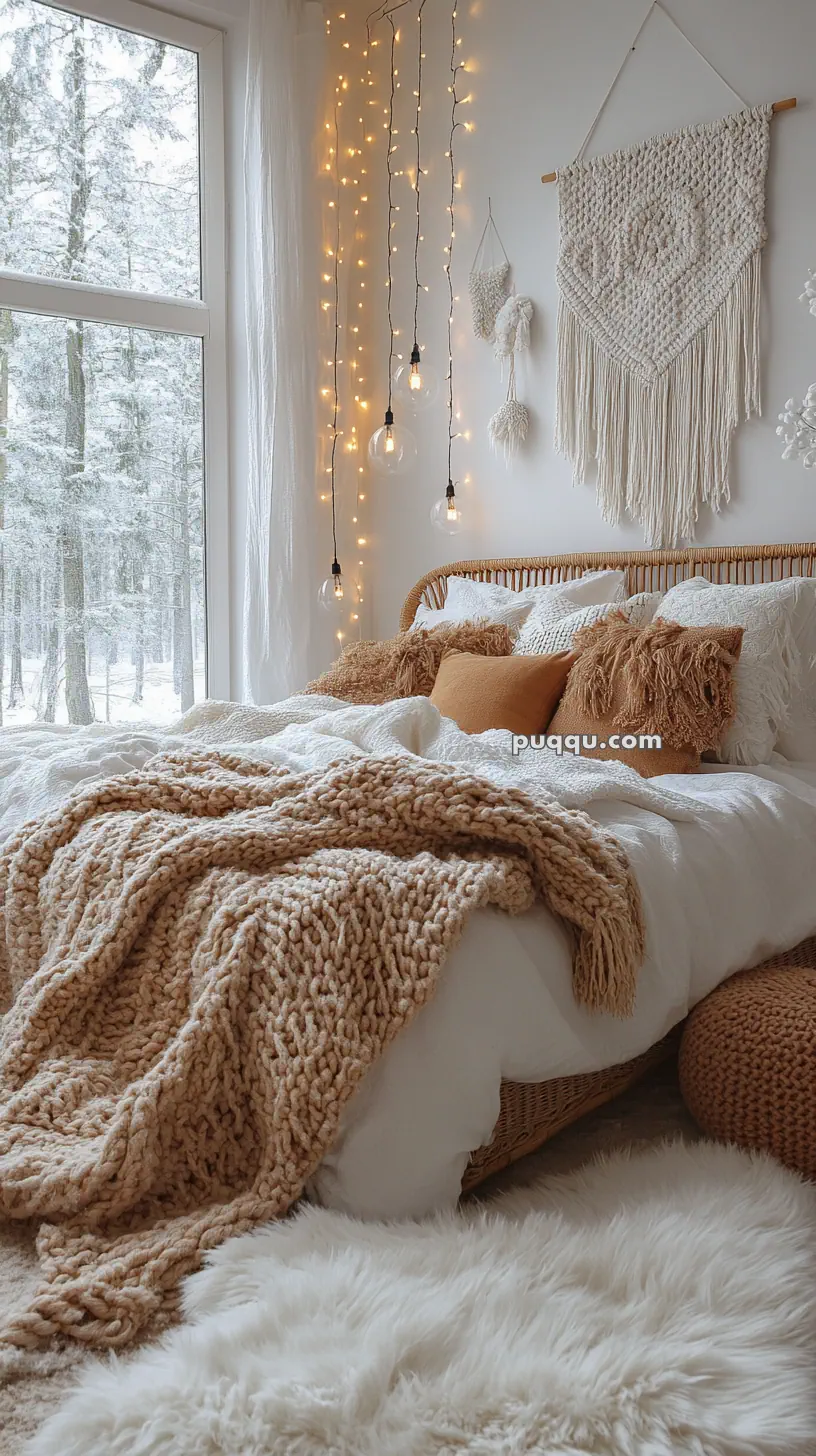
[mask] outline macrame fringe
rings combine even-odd
[[[489,422],[488,433],[490,444],[496,451],[503,447],[506,463],[510,462],[526,439],[529,427],[529,413],[526,407],[516,399],[508,399],[493,416]]]
[[[510,266],[506,261],[492,267],[481,269],[474,268],[469,277],[469,290],[471,301],[474,333],[477,338],[493,340],[496,318],[507,296],[507,282]]]
[[[531,326],[533,314],[533,302],[529,297],[511,294],[502,306],[495,320],[495,345],[494,350],[496,357],[502,361],[516,353],[523,352],[529,349],[531,338]]]
[[[691,631],[677,624],[660,620],[643,628],[633,625],[622,612],[614,612],[603,620],[577,631],[572,646],[580,655],[569,677],[580,711],[600,718],[610,711],[614,693],[624,685],[625,692],[614,718],[615,727],[626,733],[659,735],[672,748],[688,747],[702,753],[717,746],[724,721],[732,719],[735,708],[733,673],[736,657],[718,638]],[[739,642],[739,628],[729,634]]]
[[[493,450],[503,447],[506,465],[509,465],[512,459],[526,439],[529,427],[529,411],[516,397],[515,382],[515,355],[511,352],[510,359],[508,390],[505,402],[488,422],[488,437]]]
[[[572,461],[576,485],[585,483],[591,463],[597,461],[597,498],[604,520],[617,525],[625,513],[642,525],[648,547],[674,546],[692,537],[701,505],[707,504],[717,513],[730,498],[728,474],[732,433],[741,419],[760,414],[759,335],[761,252],[754,252],[714,316],[656,381],[644,382],[627,366],[610,357],[560,296],[557,328],[557,406],[554,447]]]

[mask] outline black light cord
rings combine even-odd
[[[420,194],[422,170],[421,163],[420,118],[422,98],[423,64],[423,11],[427,0],[420,0],[418,11],[418,54],[415,125],[416,151],[416,176],[415,189],[416,211],[416,224],[414,254],[415,291],[413,340],[414,352],[418,351],[418,322],[419,300],[421,287],[419,275],[419,252],[421,232],[421,201]]]
[[[388,414],[392,414],[392,380],[395,334],[392,313],[393,277],[392,258],[393,249],[392,240],[394,204],[393,199],[393,175],[392,158],[394,109],[396,84],[395,63],[396,28],[390,11],[387,15],[391,31],[390,62],[390,95],[388,117],[387,174],[388,220],[387,281],[387,311],[389,331],[388,398]]]
[[[366,16],[366,22],[367,36],[369,44],[371,40],[371,31],[378,22],[410,4],[413,0],[398,0],[394,5],[383,4],[379,5]]]
[[[393,14],[407,5],[412,0],[398,0],[394,5],[380,5],[367,16],[366,23],[368,44],[371,45],[371,30],[380,20],[387,19],[391,29],[390,64],[390,93],[387,129],[388,136],[387,147],[388,246],[387,251],[387,313],[389,330],[388,397],[386,416],[386,425],[393,425],[393,368],[395,337],[392,309],[393,287],[392,245],[393,215],[395,210],[393,198],[393,182],[394,178],[392,162],[396,81],[395,61],[396,31]]]
[[[338,109],[335,103],[334,114],[335,159],[335,208],[336,214],[334,260],[334,341],[333,364],[333,427],[331,457],[331,507],[333,550],[333,566],[337,566],[336,501],[336,457],[338,432],[339,398],[339,340],[340,326],[339,311],[340,293],[339,278],[341,235],[341,221],[340,217],[341,197],[339,169],[339,128]]]
[[[452,445],[456,434],[454,426],[453,329],[454,301],[454,290],[452,274],[453,247],[455,234],[455,201],[456,179],[454,157],[454,139],[456,131],[461,124],[457,118],[459,102],[457,87],[458,72],[464,67],[457,63],[457,30],[456,26],[457,0],[454,0],[451,16],[451,37],[452,43],[450,69],[451,73],[451,126],[449,144],[450,177],[451,181],[449,209],[450,217],[450,238],[446,271],[449,285],[448,340],[449,367],[448,376],[448,401],[449,413],[448,436],[448,458],[449,492],[452,484]]]

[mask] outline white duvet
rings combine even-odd
[[[340,1136],[313,1180],[312,1192],[328,1205],[364,1216],[417,1216],[455,1202],[469,1151],[489,1140],[498,1112],[500,1078],[535,1081],[603,1068],[636,1055],[657,1041],[723,978],[816,932],[816,770],[776,759],[772,767],[739,770],[711,764],[702,774],[644,780],[620,763],[561,758],[545,750],[512,755],[507,732],[467,736],[423,698],[372,707],[347,707],[327,698],[299,697],[265,710],[209,702],[193,709],[170,732],[94,726],[82,729],[37,725],[0,733],[0,843],[24,820],[52,809],[82,781],[141,768],[153,753],[192,741],[200,745],[251,744],[250,753],[301,769],[347,755],[399,753],[465,765],[500,785],[515,785],[543,802],[554,796],[571,807],[585,807],[622,840],[641,889],[647,932],[647,957],[641,969],[635,1016],[625,1021],[580,1009],[572,998],[568,934],[542,905],[515,919],[491,910],[475,912],[448,963],[434,1000],[394,1042],[346,1109]]]

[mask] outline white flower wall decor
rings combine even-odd
[[[813,468],[816,464],[816,383],[812,383],[803,400],[789,399],[785,402],[784,409],[778,416],[780,422],[776,432],[785,442],[781,459],[788,460],[800,458],[805,468]],[[810,313],[816,317],[816,270],[810,269],[800,300],[808,303]]]

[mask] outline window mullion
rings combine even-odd
[[[210,330],[210,309],[202,300],[187,300],[164,296],[16,273],[0,269],[0,308],[119,325],[207,338]]]

